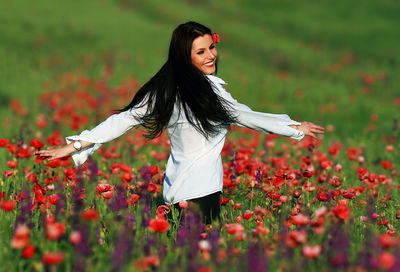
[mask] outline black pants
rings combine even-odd
[[[211,222],[217,219],[219,220],[220,218],[220,204],[219,200],[221,193],[222,192],[218,192],[202,197],[188,200],[196,204],[199,208],[202,214],[204,224],[211,224]],[[179,211],[179,214],[181,214],[182,210],[179,206],[179,202],[173,206]]]

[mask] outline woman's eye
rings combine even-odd
[[[214,49],[215,47],[214,43],[213,45],[210,46],[210,49]]]
[[[199,55],[205,53],[203,52],[205,51],[200,51],[196,53]]]

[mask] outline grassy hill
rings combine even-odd
[[[397,82],[400,71],[400,55],[397,49],[400,5],[395,1],[376,1],[368,0],[361,3],[346,1],[240,1],[236,0],[216,1],[137,1],[131,0],[109,1],[58,1],[41,0],[33,2],[21,1],[3,1],[0,5],[0,111],[2,123],[10,112],[9,101],[13,97],[30,108],[32,113],[38,111],[36,97],[45,90],[42,83],[64,72],[81,71],[87,75],[97,77],[106,63],[114,68],[113,82],[117,82],[129,76],[135,76],[142,84],[155,73],[165,60],[171,34],[176,25],[193,19],[210,27],[221,35],[222,41],[219,45],[220,63],[219,76],[229,82],[229,91],[240,101],[259,111],[286,113],[297,120],[308,120],[325,125],[332,124],[336,130],[325,137],[336,139],[356,139],[361,132],[367,132],[371,114],[376,114],[378,119],[373,137],[391,135],[394,119],[398,118],[400,93]],[[15,134],[16,130],[7,130],[5,136]]]

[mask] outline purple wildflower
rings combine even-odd
[[[121,210],[121,209],[126,207],[126,193],[124,187],[120,186],[116,186],[115,192],[114,196],[109,204],[109,207],[112,212],[115,212]]]
[[[264,253],[263,247],[258,243],[253,241],[254,242],[249,242],[247,256],[248,271],[257,272],[261,272],[266,271],[268,270],[267,257]]]
[[[130,231],[129,224],[122,224],[122,229],[118,232],[118,236],[116,241],[114,245],[115,246],[115,250],[113,251],[111,255],[112,259],[112,271],[120,271],[125,263],[130,260],[131,255],[132,251],[133,235],[132,231]]]
[[[15,223],[15,227],[20,224],[27,224],[28,228],[33,228],[33,223],[31,222],[32,214],[31,207],[32,209],[32,198],[31,198],[29,190],[23,189],[21,193],[23,197],[20,202],[21,207],[21,211],[19,215],[17,217]]]

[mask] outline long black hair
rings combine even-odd
[[[189,123],[199,132],[208,138],[218,133],[221,127],[236,121],[235,117],[230,109],[230,103],[215,93],[209,80],[203,73],[192,64],[191,57],[191,52],[193,40],[200,36],[212,33],[210,29],[196,22],[188,22],[178,26],[173,32],[170,44],[168,59],[159,71],[145,84],[141,87],[129,104],[119,111],[121,112],[134,108],[139,108],[146,104],[148,107],[146,113],[141,116],[134,116],[141,121],[142,125],[147,131],[146,137],[151,139],[159,136],[167,125],[173,112],[175,104],[179,107],[179,112],[183,111]]]

